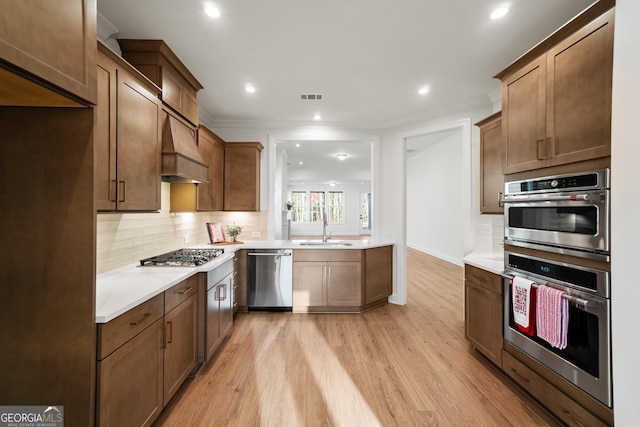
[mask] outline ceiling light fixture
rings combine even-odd
[[[333,187],[337,184],[336,183],[332,181],[330,184],[331,187]]]
[[[246,83],[248,84],[245,84],[245,91],[248,93],[254,93],[256,90],[254,86],[250,83]]]
[[[303,165],[303,162],[301,161],[300,160],[299,165]]]
[[[297,142],[295,146],[297,147],[300,147],[300,144],[298,143]]]
[[[314,120],[321,120],[322,118],[321,114],[319,113],[315,113],[313,117]]]
[[[346,159],[347,155],[348,154],[341,153],[339,154],[337,154],[338,159],[342,161]]]
[[[418,91],[419,94],[422,95],[426,95],[429,91],[429,86],[422,86]]]
[[[221,16],[221,12],[220,11],[214,4],[208,2],[204,4],[204,11],[206,15],[213,18],[217,18]]]
[[[491,20],[496,20],[501,18],[507,15],[509,11],[509,8],[505,6],[500,6],[492,11],[489,16]]]

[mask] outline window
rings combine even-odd
[[[310,191],[310,198],[311,206],[310,210],[311,214],[310,222],[323,222],[323,215],[325,208],[325,191]]]
[[[329,204],[328,202],[329,214],[328,219],[329,223],[344,223],[344,193],[341,191],[330,191],[329,194]]]
[[[345,223],[345,199],[343,191],[291,191],[291,200],[293,204],[292,213],[292,222],[300,222],[323,223],[324,214],[326,211],[328,223],[338,224],[339,223]]]
[[[293,191],[291,194],[291,200],[293,204],[292,213],[292,222],[306,222],[307,212],[307,191]]]

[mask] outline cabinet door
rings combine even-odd
[[[222,290],[220,286],[217,285],[207,291],[206,324],[205,355],[207,360],[211,359],[221,339],[220,328],[220,306],[219,301]]]
[[[260,211],[260,152],[262,145],[258,143],[227,143],[225,146],[224,211]]]
[[[205,127],[200,126],[198,133],[198,144],[203,157],[208,166],[208,183],[203,183],[198,185],[198,211],[219,211],[223,210],[224,204],[223,194],[224,186],[224,141],[219,138]]]
[[[141,333],[103,360],[98,362],[97,371],[97,417],[98,423],[101,427],[112,426],[150,426],[163,409],[163,382],[162,319],[159,319]]]
[[[222,288],[219,293],[220,315],[220,338],[223,339],[230,330],[233,322],[233,273],[224,278],[218,286]]]
[[[164,405],[166,405],[196,365],[197,360],[197,340],[196,333],[197,315],[196,294],[192,296],[165,315],[165,342],[164,365]]]
[[[117,69],[115,65],[100,54],[97,60],[97,102],[94,108],[94,165],[95,201],[97,210],[116,210],[116,113]]]
[[[324,262],[303,262],[293,262],[293,310],[311,306],[322,306],[326,305],[325,287],[325,279],[327,264]]]
[[[362,301],[361,272],[361,262],[330,262],[327,264],[326,279],[327,306],[360,306]]]
[[[550,166],[603,157],[610,156],[611,138],[612,73],[613,65],[613,9],[572,35],[550,50],[547,55],[547,101],[546,116],[547,135],[550,139],[552,157],[547,161]]]
[[[95,66],[96,56],[96,0],[60,0],[53,2],[40,2],[35,8],[33,2],[23,1],[3,1],[1,6],[2,14],[2,25],[0,25],[0,59],[12,64],[45,81],[50,82],[62,89],[90,103],[94,103],[96,99],[96,70]]]
[[[504,189],[504,177],[502,174],[502,152],[504,146],[502,136],[502,131],[500,115],[497,115],[494,119],[480,126],[480,177],[481,181],[480,190],[480,212],[490,214],[504,214],[504,209],[500,201],[502,197]]]
[[[160,210],[161,140],[161,110],[160,101],[143,87],[128,73],[120,70],[118,74],[117,143],[118,160],[117,165],[118,184],[117,186],[118,210]]]
[[[465,338],[472,343],[476,349],[482,353],[494,363],[501,367],[502,339],[503,341],[502,328],[502,296],[465,279]]]
[[[507,174],[544,167],[544,159],[549,156],[545,149],[546,64],[545,56],[543,55],[503,81],[502,86],[502,128],[504,147],[504,156],[503,173]]]

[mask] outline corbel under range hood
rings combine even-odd
[[[197,146],[196,141],[195,131],[190,128],[174,117],[170,114],[165,112],[166,115],[163,126],[162,153],[162,168],[161,173],[163,181],[178,183],[208,182],[208,168]]]

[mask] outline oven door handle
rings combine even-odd
[[[508,196],[504,198],[504,203],[530,203],[552,201],[578,201],[597,202],[601,200],[596,200],[591,194],[571,194],[564,196],[545,196],[541,197],[529,196],[510,196],[514,198],[511,198]],[[598,195],[598,199],[602,199],[602,195],[600,192]]]

